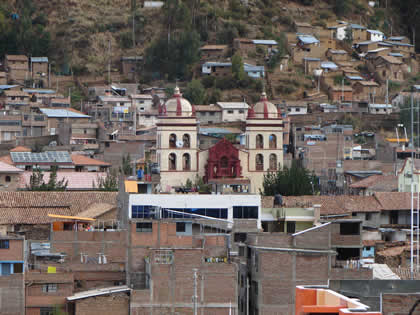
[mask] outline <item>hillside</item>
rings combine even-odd
[[[217,0],[210,1],[198,0],[166,0],[165,6],[160,9],[143,8],[143,0],[14,0],[0,6],[0,54],[11,53],[23,53],[29,55],[48,55],[52,61],[52,72],[68,74],[72,73],[79,76],[94,76],[105,81],[109,59],[112,58],[112,69],[118,69],[121,56],[145,55],[146,69],[138,77],[139,83],[148,83],[158,79],[174,83],[175,79],[189,81],[198,73],[198,58],[193,50],[205,43],[232,45],[233,38],[277,39],[284,46],[279,48],[286,52],[284,41],[280,40],[285,33],[294,31],[294,21],[307,22],[319,27],[325,27],[338,19],[344,19],[389,33],[392,24],[392,33],[410,36],[419,24],[415,18],[420,6],[415,1],[404,1],[405,4],[389,0],[385,3],[379,3],[379,8],[370,8],[367,1],[358,0],[354,1],[346,0],[331,1],[303,0],[288,1],[278,0]],[[280,85],[278,95],[301,95],[302,91],[313,84],[312,79],[302,76],[301,80],[287,83],[283,77],[273,79]],[[410,2],[415,9],[412,14],[409,9]],[[411,28],[407,26],[408,21],[415,21]],[[265,62],[256,58],[257,63]]]

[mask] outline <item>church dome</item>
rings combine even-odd
[[[180,90],[177,86],[174,91],[174,95],[168,100],[167,101],[164,106],[163,113],[164,114],[166,113],[167,116],[193,116],[193,110],[192,106],[189,101],[182,97],[182,93],[181,95]]]
[[[261,97],[260,101],[256,103],[253,109],[253,114],[255,118],[278,118],[279,116],[277,106],[267,100],[267,97],[265,92],[263,92],[261,96]]]

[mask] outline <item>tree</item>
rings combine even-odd
[[[122,163],[121,172],[125,175],[130,175],[132,174],[132,170],[131,159],[129,152],[127,155],[123,155],[122,159]]]
[[[345,36],[344,41],[350,44],[353,42],[353,38],[352,29],[350,25],[348,25],[345,30]]]
[[[235,54],[232,58],[232,74],[234,79],[238,81],[245,79],[245,77],[244,64],[243,64],[241,56],[237,53],[235,53]]]
[[[184,97],[188,100],[193,104],[203,104],[206,97],[206,92],[202,84],[199,80],[192,80],[188,85],[184,94]]]
[[[147,70],[162,77],[167,77],[168,80],[181,79],[186,79],[190,77],[192,72],[192,65],[199,60],[199,56],[200,38],[198,33],[194,31],[185,31],[174,35],[170,42],[164,36],[160,36],[146,51],[145,64],[146,71]]]
[[[299,166],[296,161],[293,161],[291,168],[285,167],[283,169],[276,172],[271,172],[264,176],[262,194],[266,196],[272,196],[278,194],[286,196],[290,196],[311,195],[318,191],[317,177],[309,172],[309,170]]]
[[[51,171],[49,179],[47,183],[44,180],[44,175],[42,171],[39,167],[33,168],[33,172],[30,178],[29,186],[26,186],[27,190],[34,191],[65,191],[69,182],[64,178],[58,181],[57,180],[57,167],[53,167]]]
[[[55,166],[53,166],[51,171],[48,183],[46,185],[46,190],[49,191],[65,191],[67,187],[68,183],[68,181],[63,177],[61,180],[57,181],[57,167]]]
[[[98,175],[96,185],[93,182],[93,188],[98,188],[99,191],[118,191],[118,180],[114,173],[108,172],[106,178],[100,177]]]
[[[334,12],[335,12],[337,16],[342,16],[350,12],[348,12],[350,8],[349,4],[349,0],[337,0],[335,1]]]

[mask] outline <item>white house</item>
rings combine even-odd
[[[200,216],[210,217],[210,218],[229,221],[233,223],[237,219],[242,219],[257,220],[257,227],[261,229],[261,196],[257,194],[253,195],[249,194],[245,195],[207,195],[185,194],[129,194],[127,218],[133,219],[156,218],[156,216],[163,218],[169,217],[186,218],[200,218]]]
[[[286,104],[287,115],[303,115],[307,114],[307,104],[304,102],[299,102],[287,101]]]
[[[217,102],[217,104],[222,110],[222,121],[224,122],[241,121],[246,121],[249,106],[247,103],[243,102]]]
[[[366,39],[375,42],[379,42],[384,40],[384,33],[380,32],[382,31],[374,30],[369,30],[368,28],[367,32],[368,38]]]
[[[369,113],[374,114],[391,114],[392,112],[392,105],[390,104],[369,104]]]

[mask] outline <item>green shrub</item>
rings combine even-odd
[[[209,88],[210,88],[214,87],[216,79],[214,76],[207,76],[203,77],[201,81],[203,86],[208,89]]]

